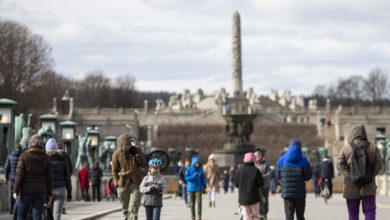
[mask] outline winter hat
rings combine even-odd
[[[246,153],[244,157],[244,162],[250,162],[255,163],[256,161],[256,157],[254,153],[250,152],[248,153]]]
[[[29,142],[29,147],[34,147],[43,149],[44,145],[44,144],[40,136],[38,135],[34,135],[32,136],[31,136],[28,142]]]
[[[56,139],[52,138],[50,138],[47,142],[45,148],[47,153],[48,152],[56,152],[58,149]]]
[[[291,147],[292,146],[296,146],[300,148],[301,148],[301,143],[299,139],[295,138],[293,138],[290,142],[289,146]]]
[[[208,160],[215,159],[215,155],[214,154],[210,154],[208,158]]]

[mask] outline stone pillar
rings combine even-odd
[[[330,99],[327,99],[326,102],[326,116],[329,117],[330,117],[331,107]]]
[[[240,16],[238,12],[236,11],[233,16],[232,37],[232,66],[231,87],[231,92],[230,96],[232,97],[241,96],[243,95],[242,86],[242,75],[241,54],[241,45],[240,24]]]
[[[148,100],[144,100],[144,112],[147,113],[148,111]]]

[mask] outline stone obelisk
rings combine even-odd
[[[238,12],[237,11],[233,14],[232,35],[232,66],[231,87],[231,97],[243,96],[242,85],[242,75],[241,54],[241,41],[240,20],[240,16]]]

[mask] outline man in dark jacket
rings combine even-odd
[[[236,171],[235,178],[235,186],[239,188],[239,203],[242,207],[242,209],[244,220],[259,220],[259,205],[260,197],[259,188],[263,187],[264,183],[263,178],[259,170],[255,167],[256,157],[253,153],[246,153],[244,159],[244,166],[240,168]]]
[[[185,179],[185,175],[187,168],[191,166],[191,162],[190,160],[186,160],[185,163],[185,165],[181,167],[181,169],[179,171],[179,183],[180,183],[182,187],[182,191],[183,199],[186,205],[186,207],[190,207],[190,202],[189,193],[187,191],[187,181]]]
[[[321,180],[322,178],[321,185],[321,190],[323,190],[325,185],[325,182],[327,179],[328,183],[329,191],[329,195],[332,196],[332,178],[334,178],[334,167],[332,162],[327,155],[322,161],[320,165],[320,169],[319,171]]]
[[[91,174],[92,194],[92,199],[94,202],[97,197],[97,201],[100,202],[101,200],[100,185],[101,187],[101,179],[103,175],[102,169],[99,166],[99,161],[97,161],[96,160],[95,165],[92,169]]]
[[[269,208],[269,201],[270,181],[271,171],[269,163],[265,160],[265,149],[259,149],[255,151],[256,159],[256,166],[260,171],[264,180],[264,186],[259,190],[261,199],[260,200],[260,215],[262,219],[267,220],[267,216]]]
[[[318,185],[318,181],[320,177],[320,165],[317,161],[312,169],[312,175],[313,187],[315,195],[315,197],[318,197],[320,194],[320,189]]]
[[[13,210],[15,202],[15,198],[13,196],[13,186],[15,179],[16,173],[16,169],[19,159],[20,156],[22,152],[22,147],[20,144],[16,144],[16,148],[7,158],[5,166],[5,175],[6,179],[9,183],[10,189],[10,214],[13,214]]]
[[[297,220],[304,220],[305,203],[306,193],[306,189],[305,182],[311,179],[312,174],[311,170],[310,165],[307,159],[303,157],[301,149],[301,142],[295,138],[290,141],[290,145],[288,149],[284,155],[279,158],[277,162],[277,166],[275,172],[277,179],[281,180],[281,184],[282,192],[281,196],[284,200],[286,220],[294,220],[294,214],[296,210]]]
[[[34,219],[41,219],[45,201],[47,203],[51,200],[53,187],[53,183],[51,165],[50,161],[43,151],[43,142],[39,135],[33,135],[29,141],[29,149],[20,156],[16,171],[16,176],[14,186],[14,197],[16,198],[20,196],[20,202],[18,202],[18,219],[23,219],[27,216],[28,208],[32,205]]]

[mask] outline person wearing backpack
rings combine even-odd
[[[366,220],[374,220],[376,215],[376,188],[375,176],[380,172],[382,165],[379,150],[372,144],[368,141],[364,125],[358,125],[352,129],[350,143],[343,148],[340,153],[337,160],[337,168],[344,176],[344,191],[343,195],[346,200],[349,216],[349,220],[359,220],[359,211],[360,201],[362,201],[363,211]]]

